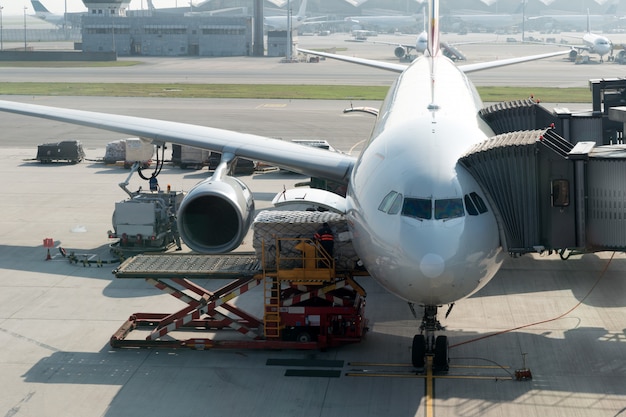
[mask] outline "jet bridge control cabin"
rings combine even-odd
[[[593,111],[573,114],[565,109],[556,109],[551,113],[532,100],[503,103],[484,109],[480,115],[498,135],[469,149],[460,162],[479,182],[492,206],[499,223],[502,245],[512,255],[548,250],[558,251],[563,258],[566,253],[626,249],[626,148],[622,141],[626,111],[626,107],[618,107],[626,102],[626,79],[608,80],[590,80],[594,100]]]

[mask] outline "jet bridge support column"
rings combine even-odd
[[[576,246],[580,248],[586,247],[587,242],[586,233],[586,220],[587,216],[586,207],[587,202],[586,179],[586,169],[589,153],[595,147],[595,142],[578,142],[568,154],[568,158],[574,162],[574,173],[575,185],[574,194],[576,211],[575,215],[576,239]]]

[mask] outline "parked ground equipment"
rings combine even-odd
[[[322,349],[360,341],[368,329],[364,313],[366,291],[353,279],[358,271],[338,270],[334,260],[326,255],[320,246],[308,238],[283,238],[277,237],[272,246],[279,247],[298,247],[299,251],[287,253],[276,251],[271,263],[266,260],[267,250],[260,257],[253,253],[220,255],[183,254],[139,255],[127,260],[114,271],[118,278],[141,278],[187,305],[175,313],[134,313],[110,339],[112,347],[164,347],[204,349],[216,348],[261,349]],[[237,298],[257,287],[263,286],[262,317],[249,313],[233,303]],[[214,290],[204,288],[217,283],[216,279],[229,281]],[[130,338],[143,332],[144,338]]]
[[[42,163],[62,162],[77,163],[81,162],[86,157],[81,143],[77,140],[65,141],[54,143],[50,143],[39,145],[36,159]]]
[[[112,219],[113,229],[108,232],[109,238],[118,240],[110,245],[112,251],[124,257],[129,254],[151,251],[163,251],[167,249],[177,241],[176,213],[184,196],[183,192],[172,191],[168,189],[164,191],[159,188],[156,179],[159,170],[155,170],[150,178],[151,190],[145,191],[140,190],[133,192],[128,190],[129,178],[138,170],[143,179],[147,179],[140,171],[141,162],[136,162],[132,168],[127,180],[119,185],[129,196],[129,198],[116,203]],[[152,187],[152,182],[156,182],[156,187]]]

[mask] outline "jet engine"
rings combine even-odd
[[[210,178],[199,183],[187,193],[178,210],[178,227],[180,235],[187,246],[197,252],[211,254],[224,253],[232,250],[240,245],[248,231],[254,214],[254,203],[252,195],[247,186],[235,177],[226,176],[221,179]]]
[[[578,53],[576,50],[572,49],[569,53],[569,60],[572,62],[576,61],[576,60]]]
[[[394,53],[397,58],[403,58],[406,56],[407,52],[405,48],[401,46],[397,46],[394,50]]]

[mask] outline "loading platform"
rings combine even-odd
[[[261,349],[321,349],[359,342],[367,331],[367,321],[364,316],[365,291],[354,279],[358,271],[337,271],[333,259],[327,256],[319,245],[307,238],[277,240],[277,248],[286,240],[298,240],[303,250],[299,253],[279,254],[270,262],[265,262],[254,253],[214,255],[190,254],[142,254],[126,260],[113,273],[120,279],[143,279],[156,288],[174,297],[185,305],[173,313],[133,313],[111,337],[110,344],[114,348],[136,347],[157,347],[205,349],[218,348]],[[236,300],[257,286],[263,286],[262,317],[252,314],[237,306]],[[217,290],[208,290],[207,286],[221,285]],[[270,270],[264,264],[275,265]],[[134,337],[138,332],[145,337]]]

